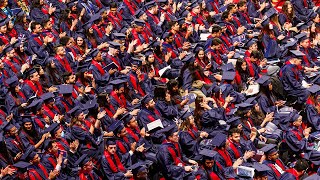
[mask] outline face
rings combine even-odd
[[[176,86],[175,86],[172,88],[173,92],[178,92],[179,87],[178,86],[177,84]]]
[[[290,4],[288,4],[287,9],[288,9],[288,13],[291,13],[292,11],[292,5]]]
[[[150,54],[152,55],[149,55],[148,60],[148,62],[153,63],[154,61],[154,54]]]
[[[24,124],[24,128],[29,131],[32,130],[32,123],[31,122],[27,122],[25,123]]]
[[[138,125],[137,121],[135,117],[134,117],[130,120],[129,125],[131,128],[137,128],[138,126]]]
[[[194,8],[192,10],[195,14],[199,14],[200,12],[200,6],[199,5]]]
[[[53,142],[52,145],[52,151],[53,153],[57,153],[58,151],[58,147],[56,142]]]
[[[111,8],[110,11],[111,14],[114,15],[116,14],[117,8]]]
[[[272,87],[273,89],[272,84],[271,82],[268,86],[270,92],[271,90],[272,92]]]
[[[205,160],[205,164],[204,162],[205,166],[206,167],[209,169],[212,168],[214,164],[214,160]]]
[[[136,26],[136,31],[138,32],[142,32],[144,28],[144,26]]]
[[[241,69],[245,71],[247,68],[247,63],[245,62],[243,62],[241,66]]]
[[[297,65],[297,66],[301,65],[301,61],[303,61],[301,59],[295,58],[293,62],[293,64]]]
[[[257,44],[258,43],[255,43],[249,47],[250,52],[251,51],[254,51],[258,49]]]
[[[260,112],[260,108],[258,102],[254,107],[254,108],[256,112]]]
[[[40,162],[40,158],[38,154],[36,154],[32,160],[31,159],[32,164],[39,164]]]
[[[115,154],[116,150],[116,145],[108,145],[107,147],[107,151],[111,154]]]
[[[239,11],[246,11],[247,10],[247,6],[245,5],[241,6],[243,7],[239,7]]]
[[[199,59],[202,59],[200,60],[204,59],[205,54],[203,50],[200,50],[198,54]]]
[[[276,161],[277,160],[279,156],[278,151],[273,153],[272,153],[268,155],[268,159],[272,161]]]
[[[56,131],[55,136],[57,138],[61,138],[62,130],[60,127],[59,130]]]
[[[165,98],[166,101],[169,102],[171,101],[171,97],[170,93],[167,92]]]
[[[9,130],[9,135],[12,136],[17,136],[18,134],[18,130],[15,126],[13,127]]]
[[[64,56],[66,53],[65,48],[61,46],[62,47],[58,47],[57,52],[58,55]]]
[[[177,21],[173,26],[172,29],[176,31],[179,31],[180,26],[179,25]]]
[[[78,120],[83,121],[85,119],[85,115],[82,111],[78,116]]]
[[[153,99],[149,101],[146,105],[147,108],[150,109],[154,109],[155,107],[155,103]]]
[[[12,58],[13,58],[15,54],[15,50],[13,48],[12,50],[6,53],[7,57]]]
[[[34,28],[34,33],[41,33],[42,31],[42,26],[40,25],[36,25],[35,30]]]
[[[307,48],[309,45],[309,40],[307,39],[305,40],[303,40],[300,44],[303,48]]]
[[[118,134],[119,137],[125,137],[127,134],[126,128],[123,128]]]
[[[233,133],[230,138],[232,141],[239,143],[240,141],[240,133]]]
[[[37,82],[40,80],[40,74],[39,76],[38,72],[36,72],[32,74],[30,80]]]
[[[15,87],[15,92],[19,92],[20,91],[20,87],[18,86]]]
[[[0,27],[0,32],[2,33],[6,33],[7,31],[7,26],[5,25]]]
[[[186,21],[191,22],[192,21],[192,17],[191,13],[188,13],[186,19]]]
[[[169,135],[169,140],[173,142],[178,143],[179,139],[179,137],[178,132],[173,133],[170,137]]]
[[[293,123],[294,126],[298,127],[302,125],[302,116],[298,116],[300,117],[295,121]]]
[[[48,21],[45,25],[45,29],[51,29],[52,27],[53,26],[51,21]]]
[[[78,37],[77,40],[77,44],[78,46],[82,46],[83,44],[83,38],[82,37]]]
[[[189,116],[188,118],[191,125],[195,125],[194,118],[194,116]]]
[[[120,94],[124,93],[124,87],[122,87],[116,91],[118,92],[116,93]]]
[[[83,169],[88,172],[90,172],[93,168],[93,163],[91,160],[89,161],[85,164],[84,163]]]

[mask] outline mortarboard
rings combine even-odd
[[[31,114],[24,114],[22,115],[21,116],[22,120],[22,124],[29,122],[33,122]]]
[[[88,154],[83,154],[75,163],[74,165],[77,167],[81,167],[87,163],[89,160],[90,162],[90,157],[89,159]]]
[[[68,8],[72,8],[72,7],[77,5],[77,1],[76,0],[72,0],[74,1],[71,1],[66,4]]]
[[[306,37],[307,37],[307,33],[303,32],[304,33],[300,33],[294,36],[295,39],[299,41],[303,38]]]
[[[292,47],[296,45],[298,41],[292,38],[286,42],[286,45],[285,43],[283,47],[285,48]]]
[[[2,52],[5,54],[13,50],[13,49],[12,45],[7,45],[3,48]]]
[[[268,66],[267,69],[267,75],[270,76],[271,76],[279,72],[280,71],[280,67],[278,66]]]
[[[47,139],[43,142],[43,148],[44,150],[48,150],[49,147],[52,147],[52,143],[56,142],[54,141],[56,140],[53,140],[49,138]]]
[[[20,46],[22,43],[22,41],[20,39],[16,41],[12,44],[12,47],[16,49],[16,48],[20,48]]]
[[[235,105],[238,109],[240,111],[246,111],[250,110],[253,105],[248,103],[242,102],[244,103],[237,104]]]
[[[162,39],[166,39],[167,38],[171,35],[173,34],[169,32],[164,32],[161,37]]]
[[[34,146],[29,146],[23,154],[20,160],[25,161],[29,161],[33,159],[37,153],[33,150],[35,150]]]
[[[113,137],[109,137],[105,138],[105,143],[106,147],[108,145],[116,145],[116,139]]]
[[[246,103],[254,105],[257,104],[256,97],[251,97],[249,98],[245,101],[243,102]]]
[[[222,66],[221,67],[221,68],[223,72],[228,71],[235,71],[234,65],[230,62],[231,63],[226,64]]]
[[[317,13],[315,11],[311,10],[307,16],[308,21],[309,20],[313,20],[317,15]]]
[[[297,120],[300,116],[298,112],[294,111],[290,113],[289,118],[289,122],[293,122]]]
[[[100,14],[101,13],[97,13],[92,16],[90,18],[89,22],[93,22],[98,20],[102,18]]]
[[[267,171],[271,170],[270,167],[264,164],[262,164],[257,162],[253,164],[253,168],[255,169],[256,173],[255,172],[255,177],[263,176],[267,176]]]
[[[72,94],[73,90],[73,86],[71,85],[66,85],[68,84],[64,85],[60,85],[59,88],[59,93],[64,95],[67,94]]]
[[[177,126],[173,124],[173,125],[168,126],[160,130],[160,131],[166,135],[166,137],[168,137],[172,135],[174,133],[178,131],[178,130]]]
[[[190,8],[194,8],[198,6],[199,6],[198,1],[196,0],[189,5]]]
[[[253,38],[251,39],[250,39],[246,42],[244,46],[248,49],[248,48],[257,42],[257,40]]]
[[[137,175],[138,173],[143,171],[147,169],[147,167],[144,163],[140,162],[139,162],[137,163],[136,163],[132,165],[129,167],[127,168],[130,170],[132,170],[133,175]]]
[[[241,122],[240,117],[236,116],[234,117],[233,117],[227,120],[227,124],[228,124],[232,127],[237,127],[240,123],[241,125]]]
[[[19,169],[27,169],[30,165],[31,167],[31,164],[27,162],[21,161],[20,161],[16,163],[11,166],[18,168]]]
[[[124,87],[124,83],[128,82],[126,81],[128,80],[121,79],[117,79],[112,81],[108,84],[113,85],[114,88],[118,89],[122,87]]]
[[[222,75],[222,80],[228,80],[230,81],[234,80],[236,73],[237,72],[229,71],[224,71]]]
[[[305,153],[304,154],[303,158],[313,163],[314,165],[319,166],[320,164],[319,158],[320,154],[317,152],[314,151],[310,151]]]
[[[111,62],[111,63],[104,67],[105,71],[107,71],[107,72],[111,69],[118,69],[118,66],[113,62]]]
[[[17,76],[12,76],[14,77],[9,78],[5,81],[8,86],[12,88],[16,87],[17,85],[18,87],[19,82],[19,78],[18,80]]]
[[[266,86],[270,84],[270,77],[265,75],[261,77],[260,77],[256,82],[261,85],[264,86]]]
[[[87,30],[91,28],[93,24],[93,23],[89,21],[84,24],[82,26],[83,29]]]
[[[52,92],[47,92],[49,93],[46,93],[40,96],[40,97],[44,102],[49,103],[47,102],[52,102],[53,101],[55,96]]]
[[[309,22],[301,23],[300,22],[297,26],[298,30],[300,31],[308,29],[312,24],[312,21]],[[311,22],[311,24],[309,23]]]
[[[182,120],[185,120],[189,117],[193,115],[188,111],[190,110],[185,110],[187,111],[184,111],[180,117]]]
[[[81,72],[82,73],[88,71],[89,71],[89,66],[91,65],[87,64],[82,64],[84,65],[79,65],[77,68],[77,72]]]
[[[237,112],[238,108],[232,108],[234,109],[230,109],[230,111],[225,114],[228,116],[234,115],[235,112]]]
[[[97,56],[99,52],[99,49],[95,48],[93,49],[87,54],[93,58]]]
[[[110,41],[108,42],[109,44],[109,48],[119,49],[121,46],[121,44],[117,42]]]
[[[168,0],[158,0],[157,2],[160,4],[167,4],[168,2]]]
[[[185,18],[179,18],[177,21],[179,25],[181,25],[185,23]]]
[[[134,19],[133,23],[138,26],[145,26],[145,21],[140,19]]]
[[[145,13],[142,9],[138,9],[135,13],[134,16],[137,18],[139,18]]]
[[[217,134],[213,139],[212,137],[212,143],[214,146],[220,148],[218,147],[223,147],[225,144],[227,139],[227,135],[222,133]]]
[[[131,60],[132,58],[131,64],[133,65],[137,65],[139,68],[142,64],[142,60],[138,58],[132,57]]]
[[[199,153],[201,156],[202,154],[203,159],[208,159],[212,160],[217,153],[218,152],[208,149],[202,149]]]
[[[4,132],[8,132],[9,131],[14,127],[16,127],[9,122],[4,122],[1,126],[1,130],[2,128]]]
[[[261,148],[260,151],[264,152],[266,156],[267,155],[268,155],[278,151],[276,145],[274,144],[267,144],[267,145]]]
[[[128,124],[133,118],[133,117],[130,113],[126,113],[125,116],[124,114],[120,120],[122,120],[124,124]]]
[[[157,6],[156,2],[152,0],[152,1],[149,2],[145,4],[145,6],[147,9],[151,8],[155,6]]]
[[[37,72],[34,68],[29,68],[26,72],[26,73],[28,77],[32,75]]]
[[[54,123],[52,124],[42,132],[44,133],[48,133],[49,132],[53,134],[60,129],[60,124],[58,123]]]
[[[153,50],[152,49],[148,49],[144,51],[144,53],[146,57],[151,55],[154,54]]]
[[[290,50],[290,51],[292,55],[292,56],[297,58],[301,57],[305,55],[304,53],[298,50]]]
[[[150,102],[153,98],[149,95],[148,94],[144,96],[141,100],[141,105],[144,105]]]
[[[124,33],[112,33],[114,37],[114,39],[125,40],[126,36]]]
[[[277,10],[274,8],[270,8],[265,14],[265,16],[269,18],[276,14],[277,14]]]
[[[182,62],[189,63],[191,63],[195,61],[194,54],[192,54],[185,56],[182,60]]]
[[[313,94],[314,94],[320,91],[320,86],[316,84],[313,84],[312,86],[307,89],[307,90]]]
[[[6,17],[7,18],[2,18],[0,21],[0,27],[5,26],[10,20],[10,19]]]
[[[118,120],[114,122],[109,126],[108,131],[111,131],[115,134],[113,135],[117,135],[124,127],[123,123],[121,122],[123,121]]]
[[[78,106],[76,106],[70,110],[68,111],[68,115],[72,117],[76,117],[82,113],[83,111],[84,110],[79,107],[81,106],[76,105]]]
[[[27,106],[27,108],[35,112],[41,109],[41,108],[43,104],[43,100],[41,99],[35,99],[37,100],[33,100],[32,103]]]

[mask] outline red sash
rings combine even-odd
[[[155,15],[152,14],[148,11],[146,11],[146,14],[153,19],[153,21],[157,24],[160,22],[159,18]]]
[[[229,141],[231,150],[234,152],[235,156],[236,159],[240,158],[240,152],[239,152],[237,147],[235,145],[231,140],[227,140]]]
[[[231,167],[232,165],[232,161],[230,156],[228,152],[226,151],[228,150],[224,150],[216,148],[216,150],[222,157],[225,161],[226,165],[226,167]]]
[[[18,71],[11,61],[8,59],[6,58],[2,61],[5,63],[9,66],[10,66],[10,67],[15,74],[19,73],[18,72]]]
[[[106,73],[105,72],[101,65],[97,62],[94,60],[92,61],[92,65],[94,65],[98,70],[102,76]]]
[[[195,134],[193,133],[192,129],[189,129],[188,132],[191,137],[195,140],[196,138]]]
[[[57,164],[55,159],[54,158],[50,156],[48,159],[50,163],[51,163],[54,168],[55,168]]]
[[[113,155],[116,162],[116,165],[112,159],[110,154],[108,153],[110,152],[105,151],[104,154],[107,161],[109,165],[112,172],[115,173],[120,172],[118,171],[125,172],[125,169],[119,158],[116,153]]]
[[[302,139],[301,135],[296,131],[295,130],[291,130],[292,133],[296,136],[299,141]]]
[[[185,163],[180,159],[179,152],[177,157],[176,151],[171,147],[168,147],[168,150],[171,156],[174,161],[175,165],[179,166],[177,165],[182,164],[184,167]]]
[[[139,136],[135,134],[131,128],[126,127],[126,129],[128,133],[128,134],[132,136],[137,143],[139,140]]]
[[[134,15],[137,8],[135,4],[133,2],[129,3],[131,2],[128,2],[128,0],[124,0],[123,3],[126,4],[126,5],[128,8],[132,16],[133,15]]]
[[[255,73],[253,68],[252,63],[249,58],[245,58],[246,61],[248,66],[250,76],[253,77],[254,77]]]
[[[5,44],[9,44],[9,40],[8,37],[2,34],[0,34],[0,38],[3,42]]]
[[[24,81],[32,90],[32,91],[36,92],[37,96],[41,96],[43,93],[42,87],[40,83],[41,82],[33,82],[30,80],[26,80]]]
[[[66,58],[65,56],[63,59],[59,56],[57,54],[55,57],[63,67],[64,67],[66,71],[71,72],[72,72],[71,66],[70,65],[67,59]]]
[[[93,25],[92,26],[92,27],[97,33],[100,39],[101,38],[103,37],[103,33],[102,32],[96,24],[95,24]]]
[[[145,93],[141,87],[138,83],[138,81],[136,77],[131,73],[130,76],[130,80],[132,84],[134,89],[138,91],[141,96],[145,96]]]
[[[292,168],[285,171],[293,175],[296,179],[297,180],[299,180],[299,176],[297,172],[294,168]]]
[[[122,69],[122,68],[118,60],[114,57],[108,54],[107,55],[106,57],[112,60],[118,67],[118,71],[121,71]]]
[[[38,37],[34,37],[34,39],[41,47],[43,44],[43,42],[40,38],[40,36],[36,36]]]
[[[239,28],[241,25],[241,23],[237,17],[234,16],[232,17],[234,21],[235,21]]]
[[[210,2],[210,3],[214,10],[216,14],[219,14],[219,10],[213,1]]]
[[[45,125],[43,124],[39,118],[36,118],[34,119],[36,124],[42,129],[44,129]]]
[[[117,141],[117,143],[116,143],[119,148],[121,153],[125,154],[127,151],[127,150],[121,141]]]
[[[120,107],[126,108],[127,107],[126,100],[123,94],[120,95],[120,98],[113,90],[110,95],[116,100]]]
[[[55,113],[46,105],[43,106],[45,112],[46,112],[51,119],[54,119]]]
[[[35,180],[43,179],[39,173],[34,169],[29,169],[29,174],[30,179]],[[38,166],[44,174],[46,176],[44,177],[49,177],[47,171],[44,166],[40,163],[39,162]],[[30,174],[31,171],[32,174]]]

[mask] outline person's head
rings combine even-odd
[[[55,49],[56,54],[60,56],[65,56],[66,55],[66,51],[64,46],[60,44],[56,46]]]
[[[302,116],[298,114],[295,114],[292,118],[292,122],[293,120],[292,125],[296,127],[300,127],[301,126],[303,121],[302,120]]]
[[[212,40],[211,47],[211,48],[215,50],[219,50],[222,43],[222,42],[219,38],[215,38]]]
[[[230,3],[229,5],[228,3],[227,10],[228,12],[229,10],[231,14],[235,14],[233,13],[237,12],[238,8],[236,4]]]
[[[230,22],[232,19],[232,15],[231,11],[226,11],[222,13],[221,19],[227,22]]]
[[[39,154],[35,152],[31,152],[29,156],[28,157],[29,163],[36,165],[40,163],[40,158]]]
[[[307,38],[305,39],[300,42],[300,46],[304,48],[308,48],[310,43],[309,39]]]
[[[168,36],[165,38],[165,42],[169,43],[170,45],[174,40],[174,34],[170,32],[169,32]]]
[[[191,12],[188,11],[186,16],[185,19],[186,22],[192,22],[193,17],[192,16]]]
[[[157,14],[158,13],[158,9],[159,9],[157,4],[155,2],[154,5],[150,5],[148,8],[148,11],[152,14]]]
[[[143,103],[146,108],[150,110],[154,110],[155,108],[155,100],[154,102],[153,98],[149,97],[147,97],[144,101]]]
[[[43,21],[42,25],[44,29],[52,29],[53,25],[50,19],[47,19]]]
[[[179,82],[177,80],[173,79],[171,79],[167,84],[167,86],[168,90],[172,93],[173,92],[177,93],[179,89]]]
[[[76,38],[76,42],[77,46],[81,46],[80,47],[84,45],[84,39],[80,36],[79,36]]]
[[[54,135],[54,138],[61,138],[62,137],[62,133],[63,131],[61,127],[59,126],[58,126],[56,131],[55,131],[53,135]]]
[[[235,69],[240,72],[247,72],[247,64],[245,60],[241,58],[238,58],[237,60]]]
[[[109,153],[113,155],[116,153],[117,148],[115,140],[107,140],[106,145],[106,149],[108,152]]]
[[[306,172],[309,167],[309,166],[308,162],[304,159],[298,159],[295,163],[294,168],[297,172],[299,177],[301,176]]]
[[[23,123],[23,129],[27,131],[31,131],[33,127],[31,120],[30,118],[30,121],[27,121]]]
[[[282,11],[287,15],[290,15],[294,13],[292,3],[290,1],[286,1],[283,5],[282,7]]]
[[[100,62],[103,60],[102,55],[102,54],[99,50],[96,56],[94,56],[94,60]]]
[[[193,6],[195,7],[192,8],[192,12],[196,14],[199,14],[201,12],[200,9],[201,11],[200,6],[201,5],[197,4]]]
[[[76,76],[72,73],[66,72],[68,73],[63,74],[62,78],[63,76],[63,81],[67,84],[74,84],[76,81]]]
[[[113,14],[114,16],[116,14],[117,10],[118,6],[117,8],[117,3],[115,2],[111,2],[110,5],[110,9],[109,13]]]
[[[0,7],[7,7],[8,5],[8,0],[0,0]]]
[[[236,128],[231,128],[233,129],[230,129],[228,133],[229,135],[229,139],[233,141],[234,142],[240,143],[238,142],[240,142],[241,134],[242,131],[240,129]]]
[[[40,23],[38,22],[32,22],[30,27],[32,32],[36,34],[38,34],[42,32],[42,27]]]
[[[18,132],[19,132],[17,128],[15,127],[17,126],[12,125],[8,125],[5,130],[7,132],[5,133],[12,137],[17,136],[18,136]]]
[[[203,60],[205,57],[205,52],[203,48],[201,48],[195,53],[197,54],[195,54],[198,59]]]
[[[237,5],[238,6],[238,10],[242,12],[245,12],[247,9],[247,2],[245,0],[241,0]]]
[[[38,72],[36,71],[34,71],[32,72],[31,73],[29,76],[29,78],[31,81],[38,82],[39,82],[40,78],[40,76]]]
[[[213,38],[220,37],[221,36],[222,28],[218,25],[213,25],[211,29],[212,33],[211,31],[211,35]]]
[[[178,32],[180,28],[178,21],[170,21],[169,24],[170,29],[174,31]]]
[[[252,51],[250,55],[250,61],[252,62],[256,62],[261,60],[262,56],[261,52],[256,50],[257,51]]]
[[[174,125],[172,125],[166,128],[169,129],[165,132],[166,138],[167,140],[171,142],[178,143],[179,141],[179,132],[176,126]]]
[[[7,24],[2,24],[4,25],[0,26],[0,33],[4,34],[7,33],[7,28],[8,30]]]
[[[57,143],[55,140],[48,140],[51,142],[48,142],[48,144],[46,148],[47,152],[52,154],[56,154],[58,152],[58,148]]]
[[[157,100],[163,101],[167,100],[166,97],[168,93],[167,91],[167,87],[163,85],[159,85],[155,87],[154,92],[155,96],[154,99]]]

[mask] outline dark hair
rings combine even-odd
[[[37,25],[42,25],[38,22],[32,22],[30,27],[32,32],[33,30],[34,32],[34,28],[35,29]]]
[[[299,172],[302,172],[303,170],[307,170],[309,166],[307,161],[304,159],[298,159],[295,164],[294,169],[295,169]]]
[[[251,58],[252,57],[256,59],[262,59],[263,56],[262,55],[260,51],[256,50],[255,50],[251,52],[250,57]]]
[[[214,38],[211,43],[211,46],[214,45],[216,46],[222,44],[222,40],[218,38]]]
[[[61,37],[60,40],[60,44],[64,46],[66,46],[68,42],[71,38],[72,37],[65,36],[63,37]]]
[[[212,33],[217,33],[223,29],[218,25],[213,25],[212,28]]]
[[[166,96],[167,91],[167,87],[162,85],[158,86],[156,86],[154,90],[154,98],[155,102],[157,100],[164,101]]]
[[[113,8],[117,8],[117,3],[113,2],[111,2],[110,5],[110,9]]]
[[[233,136],[231,135],[236,133],[239,134],[243,133],[241,132],[243,131],[237,128],[233,128],[229,130],[228,133],[229,136]]]
[[[230,13],[230,11],[226,10],[228,11],[223,12],[221,18],[223,20],[227,19]]]
[[[247,4],[248,3],[244,0],[242,0],[238,3],[238,7],[242,7],[242,6]]]

